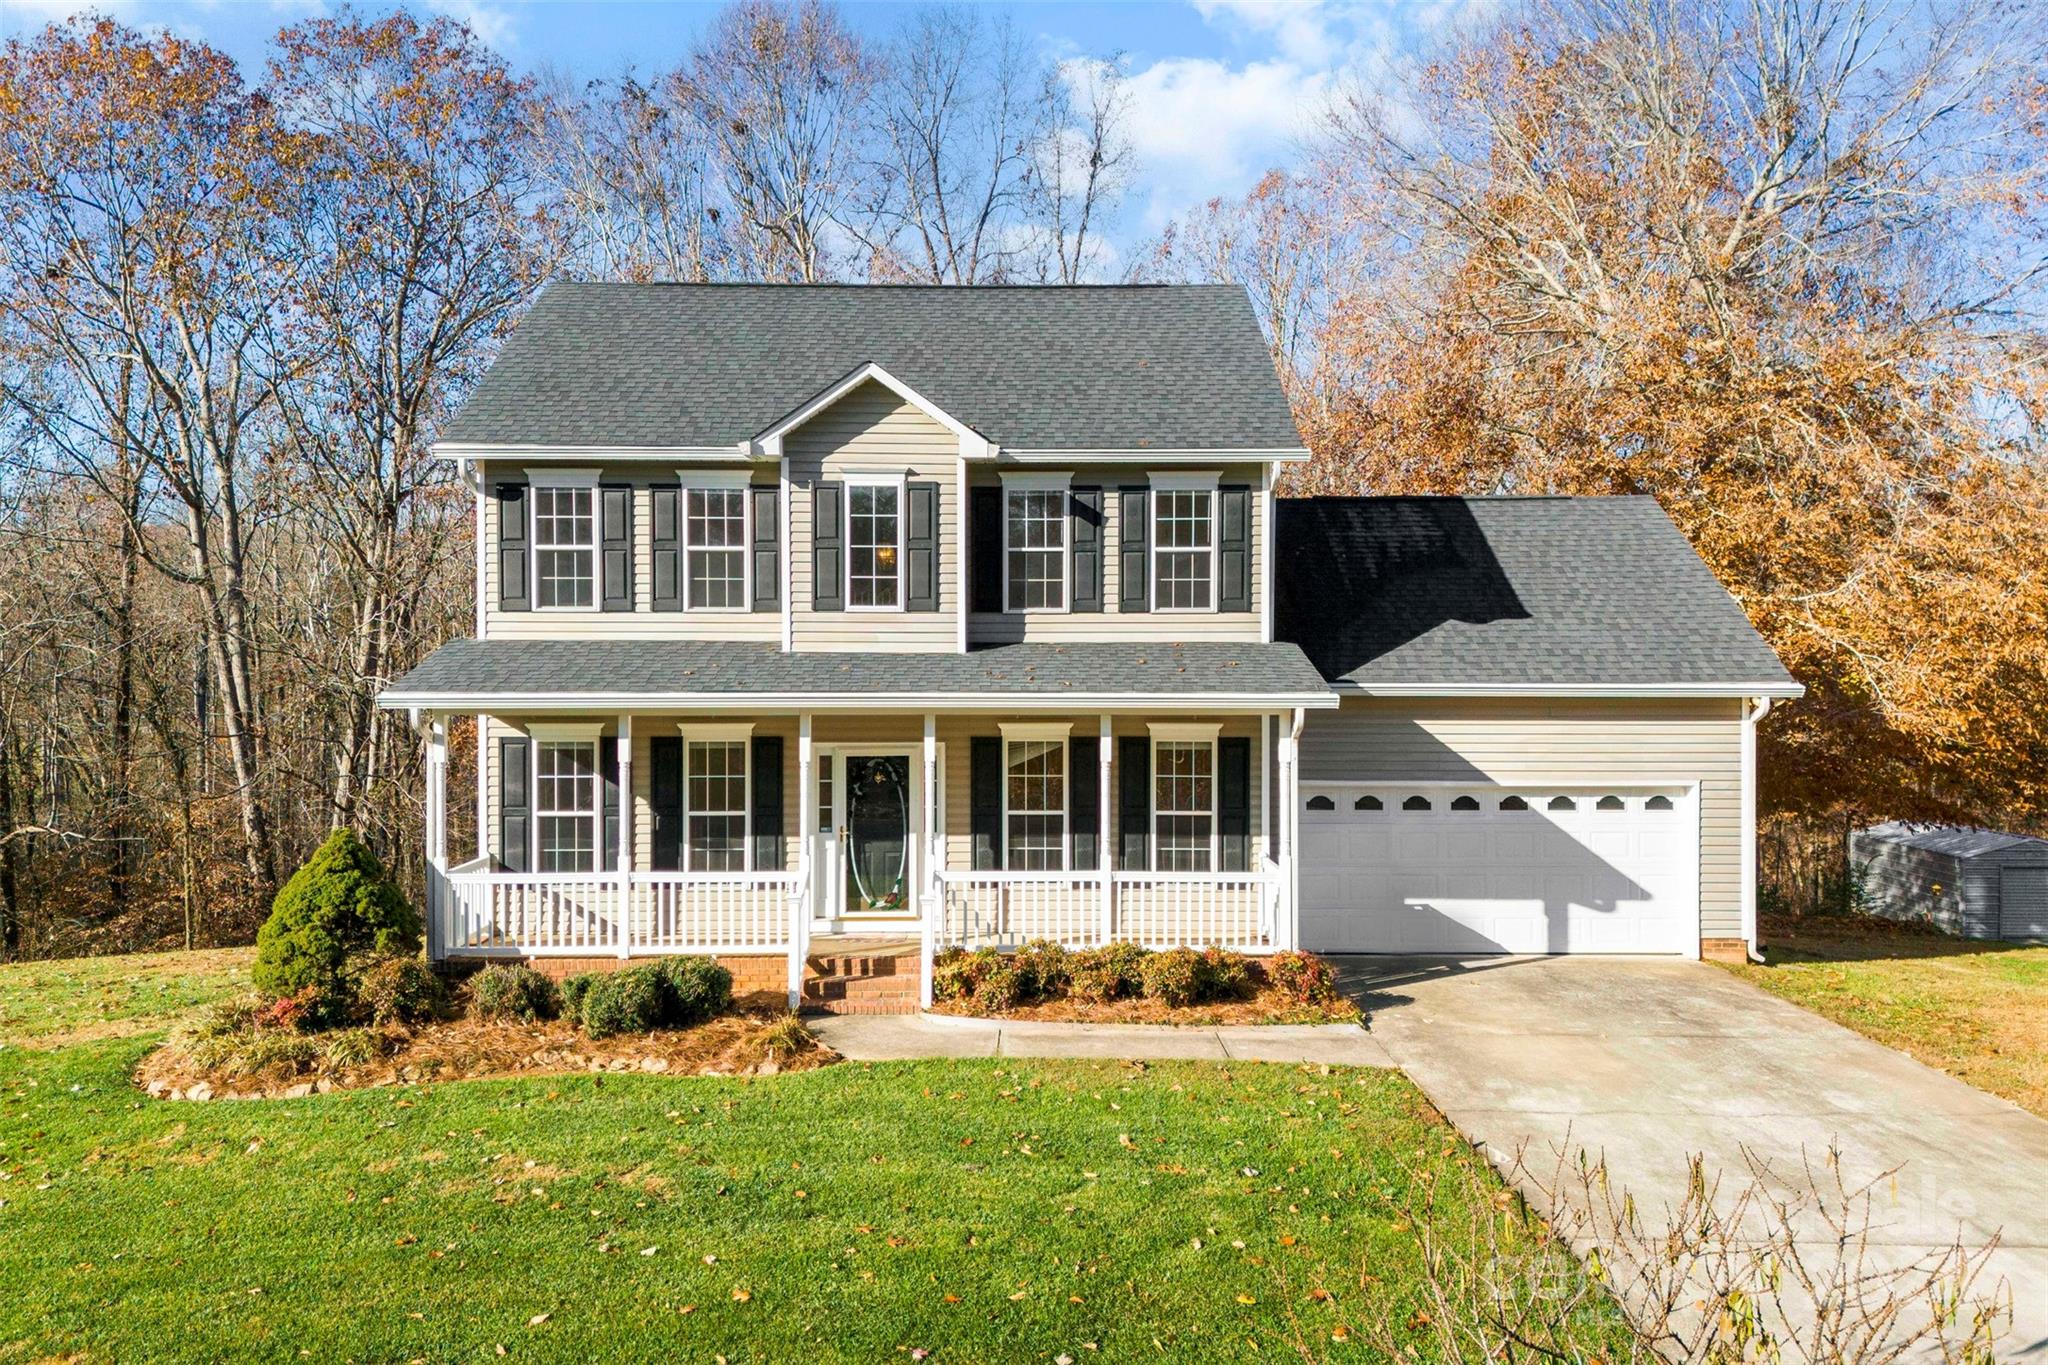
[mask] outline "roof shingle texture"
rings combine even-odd
[[[558,283],[543,293],[440,439],[453,444],[619,447],[731,447],[759,433],[870,361],[997,445],[1026,449],[1298,449],[1302,444],[1247,296],[1234,286],[924,287]]]
[[[1365,686],[1431,684],[1519,687],[1565,684],[1616,687],[1790,682],[1790,676],[1735,602],[1652,498],[1387,498],[1286,499],[1277,503],[1276,635],[1299,643],[1325,677]]]
[[[1297,647],[1281,643],[1156,643],[1016,644],[964,653],[782,653],[776,644],[667,639],[629,640],[461,640],[444,645],[387,689],[387,698],[491,694],[559,695],[697,694],[834,696],[975,694],[1084,695],[1324,694],[1327,687]]]
[[[1949,855],[1965,859],[2019,847],[2033,847],[2048,852],[2048,841],[2026,836],[1973,827],[1916,824],[1908,822],[1890,822],[1858,830],[1860,837]]]

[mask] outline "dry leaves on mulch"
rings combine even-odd
[[[970,1017],[998,1017],[1011,1020],[1133,1024],[1169,1024],[1193,1026],[1346,1023],[1357,1022],[1361,1016],[1356,1007],[1344,999],[1327,1006],[1305,1006],[1280,991],[1269,989],[1243,1000],[1172,1007],[1153,999],[1131,998],[1105,1003],[1088,1003],[1070,997],[1023,1004],[995,1013],[979,1010],[969,1001],[934,1002],[933,1012]]]

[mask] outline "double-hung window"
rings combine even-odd
[[[1213,735],[1194,737],[1155,729],[1153,743],[1153,806],[1155,870],[1167,872],[1208,872],[1216,867],[1215,742]]]
[[[597,603],[598,517],[595,475],[560,470],[554,478],[535,478],[531,486],[533,576],[537,608],[590,609]]]
[[[735,611],[748,609],[747,565],[749,476],[726,480],[686,473],[682,493],[682,521],[686,607],[691,610]]]
[[[1067,610],[1069,493],[1065,476],[1054,479],[1018,478],[1004,480],[1005,611],[1058,611]]]
[[[1216,570],[1216,484],[1212,477],[1155,476],[1153,487],[1153,607],[1160,611],[1209,611],[1214,609]]]
[[[600,824],[600,775],[598,771],[598,741],[594,734],[587,737],[536,737],[534,748],[535,779],[534,802],[536,857],[535,865],[540,872],[588,872],[596,869]]]
[[[686,738],[686,866],[690,871],[729,872],[746,870],[748,823],[748,742],[742,738]]]
[[[1014,871],[1056,871],[1065,869],[1067,856],[1067,741],[1064,735],[1029,726],[1005,726],[1005,845],[1008,868]]]
[[[902,608],[901,578],[904,486],[900,479],[857,482],[851,478],[847,482],[847,601],[849,608],[859,610],[893,610]]]

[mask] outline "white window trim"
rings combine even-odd
[[[528,779],[530,796],[529,843],[528,853],[529,865],[538,872],[542,862],[542,829],[544,819],[550,816],[576,818],[576,812],[543,811],[541,804],[540,765],[541,751],[544,745],[587,744],[592,746],[593,802],[587,817],[591,823],[591,866],[586,873],[545,873],[541,875],[589,875],[601,871],[604,857],[602,741],[604,725],[600,722],[535,722],[525,728],[529,740]]]
[[[1207,875],[1216,876],[1220,870],[1220,820],[1218,807],[1220,787],[1217,759],[1217,742],[1221,725],[1184,724],[1180,725],[1152,724],[1148,757],[1147,794],[1149,819],[1147,843],[1149,870],[1160,873],[1160,841],[1158,828],[1157,785],[1158,774],[1157,759],[1159,746],[1164,743],[1200,746],[1208,749],[1211,783],[1211,799],[1209,809],[1209,865]],[[1173,814],[1193,814],[1177,811]]]
[[[591,492],[591,601],[587,606],[567,605],[543,606],[539,604],[540,588],[539,554],[543,548],[538,539],[538,499],[529,495],[527,502],[528,573],[533,611],[552,613],[594,612],[602,609],[604,535],[602,497],[598,489],[600,470],[596,468],[544,468],[526,469],[528,489],[585,489]],[[575,546],[549,545],[548,549],[579,548]]]
[[[1003,842],[1002,872],[1012,871],[1010,860],[1012,845],[1009,818],[1010,749],[1016,743],[1058,742],[1062,755],[1062,787],[1059,814],[1061,825],[1059,868],[1040,870],[1065,872],[1072,869],[1072,858],[1071,784],[1073,780],[1070,723],[1023,724],[1003,723],[1000,727],[1003,737],[1003,771],[1001,811]]]
[[[694,873],[690,820],[693,812],[690,799],[691,749],[692,744],[738,743],[742,752],[741,778],[742,804],[742,874],[754,871],[751,819],[752,811],[752,722],[738,723],[704,724],[685,723],[678,727],[683,740],[679,862],[683,873]]]
[[[594,467],[580,468],[540,467],[526,469],[527,482],[534,487],[596,488],[599,482],[600,470]]]
[[[750,492],[753,476],[752,470],[690,470],[679,470],[678,540],[681,552],[679,575],[684,612],[707,615],[734,615],[751,613],[753,600],[753,499]],[[742,495],[742,541],[738,548],[741,555],[742,585],[739,605],[731,607],[697,607],[690,603],[690,554],[692,547],[689,534],[688,495],[692,491],[739,491]]]
[[[851,472],[843,475],[844,503],[842,511],[843,576],[842,587],[845,610],[849,612],[882,614],[901,613],[906,610],[907,576],[905,572],[908,511],[907,504],[907,472]],[[891,487],[897,493],[896,538],[896,602],[892,605],[855,605],[852,596],[852,490],[856,487]]]
[[[1058,549],[1061,566],[1059,577],[1060,603],[1057,607],[1028,607],[1016,605],[1013,598],[1010,570],[1010,555],[1013,549],[1010,539],[1012,521],[1008,513],[1011,494],[1053,492],[1071,495],[1071,473],[1031,474],[1006,473],[1002,476],[1003,520],[1003,563],[1002,574],[1005,614],[1066,615],[1072,612],[1073,547],[1071,537],[1071,508],[1067,509],[1058,519],[1061,540]]]
[[[1212,615],[1217,613],[1220,596],[1218,577],[1219,551],[1219,496],[1220,474],[1213,472],[1187,473],[1153,473],[1148,476],[1147,509],[1147,580],[1148,608],[1156,614]],[[1210,604],[1206,607],[1161,607],[1158,602],[1158,497],[1161,492],[1203,492],[1208,494],[1209,545],[1207,549]]]

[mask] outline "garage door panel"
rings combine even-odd
[[[1409,953],[1681,952],[1697,934],[1697,852],[1682,788],[1625,788],[1569,792],[1572,810],[1549,809],[1558,792],[1511,789],[1473,792],[1480,809],[1454,809],[1455,791],[1375,786],[1319,789],[1335,809],[1303,817],[1302,938],[1305,947],[1330,951]],[[1651,812],[1644,803],[1652,793],[1669,796],[1675,808]],[[1379,810],[1357,810],[1354,802],[1367,791],[1380,801]],[[1530,809],[1499,809],[1503,796],[1519,797]],[[1602,796],[1621,796],[1621,808],[1599,809]],[[1419,794],[1431,804],[1428,810],[1405,808]]]

